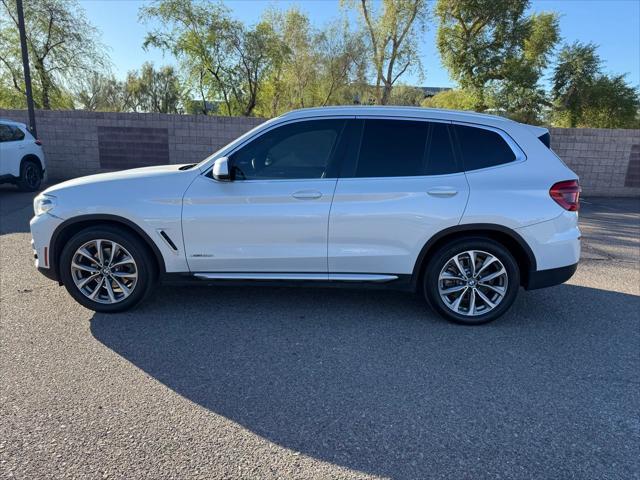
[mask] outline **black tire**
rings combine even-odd
[[[21,191],[35,191],[39,190],[42,182],[42,169],[40,163],[34,160],[25,160],[21,162],[20,171],[20,176],[16,183],[18,187]]]
[[[69,293],[76,301],[87,308],[98,312],[113,313],[128,310],[143,301],[153,290],[157,282],[157,268],[156,263],[147,246],[138,236],[118,227],[105,225],[85,229],[74,235],[66,244],[60,255],[59,267],[60,277],[62,282]],[[72,275],[71,266],[72,260],[77,250],[86,243],[97,239],[102,239],[116,242],[125,249],[134,258],[137,269],[137,281],[128,297],[116,303],[101,303],[88,298],[76,285]]]
[[[432,256],[426,268],[423,278],[423,292],[426,299],[433,309],[444,318],[455,323],[467,325],[478,325],[490,322],[498,318],[508,310],[515,300],[520,286],[520,273],[518,265],[512,254],[500,243],[485,237],[475,237],[466,239],[459,239],[438,249]],[[439,292],[438,287],[439,277],[441,272],[450,259],[457,255],[472,250],[485,252],[497,258],[503,265],[507,275],[506,280],[506,291],[500,302],[491,310],[486,313],[473,316],[457,313],[446,305]],[[477,311],[469,305],[467,311]],[[469,291],[469,296],[475,292]]]

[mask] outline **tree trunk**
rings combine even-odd
[[[392,85],[388,82],[384,82],[384,85],[380,102],[381,105],[386,105],[389,103],[392,89]]]
[[[41,87],[41,105],[44,110],[51,110],[50,96],[51,82],[46,72],[43,64],[41,60],[36,60],[34,65],[38,75],[40,81]]]

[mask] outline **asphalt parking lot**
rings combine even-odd
[[[161,288],[151,300],[132,312],[114,315],[95,314],[73,302],[64,289],[37,273],[33,266],[28,229],[32,197],[5,185],[0,188],[0,478],[394,478],[528,478],[624,479],[640,477],[640,204],[639,200],[586,199],[581,217],[584,253],[577,274],[564,286],[521,293],[510,313],[496,322],[479,328],[451,325],[433,314],[420,299],[406,293],[326,289],[240,288]]]

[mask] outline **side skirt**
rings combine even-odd
[[[367,274],[302,274],[270,273],[205,272],[196,273],[165,273],[160,279],[162,284],[178,286],[182,285],[221,286],[232,286],[303,287],[387,289],[408,291],[412,290],[411,281],[411,275]]]

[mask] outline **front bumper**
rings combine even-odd
[[[48,278],[54,280],[58,280],[56,272],[52,265],[52,259],[50,257],[50,245],[52,236],[57,227],[61,224],[63,220],[52,215],[46,213],[39,216],[33,217],[30,222],[30,227],[32,238],[31,244],[33,251],[35,262],[35,267],[44,275]]]

